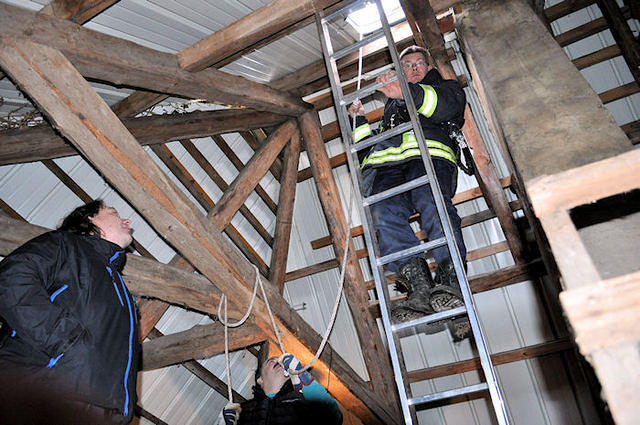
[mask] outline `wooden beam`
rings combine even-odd
[[[162,420],[138,405],[136,405],[135,410],[135,415],[141,418],[143,418],[147,420],[156,425],[168,425],[167,423]]]
[[[148,370],[160,368],[194,359],[207,358],[224,352],[225,348],[224,327],[219,321],[209,325],[197,325],[185,331],[154,338],[142,344],[142,370]],[[229,329],[229,350],[233,351],[262,342],[268,338],[257,325],[248,323],[242,326]]]
[[[621,127],[622,129],[630,140],[630,142],[634,145],[640,144],[640,120],[637,120],[626,124]]]
[[[187,260],[229,297],[232,306],[249,305],[256,274],[252,266],[190,202],[144,151],[104,102],[65,58],[53,49],[24,40],[0,38],[0,65],[42,109],[49,119],[138,210],[158,232],[164,236]],[[382,399],[371,391],[344,360],[328,348],[314,365],[316,376],[323,382],[330,381],[329,390],[341,404],[368,423],[399,423],[397,418]],[[303,362],[311,361],[321,337],[293,310],[271,285],[267,284],[265,288],[284,347]],[[265,334],[273,335],[273,327],[268,317],[264,300],[257,298],[254,305],[257,324]],[[208,304],[207,308],[197,310],[212,313],[212,298],[205,299],[197,298],[197,302]],[[167,297],[163,287],[158,296]],[[217,288],[209,284],[212,295]],[[181,291],[179,297],[189,296]]]
[[[367,293],[359,263],[353,255],[346,257],[345,269],[345,294],[350,307],[364,358],[374,390],[379,395],[385,398],[393,410],[397,409],[396,399],[393,395],[395,391],[389,378],[393,376],[391,366],[388,358],[376,323],[366,311],[367,307]],[[345,244],[349,237],[347,233],[348,229],[337,186],[332,173],[324,143],[320,131],[319,121],[316,113],[308,112],[299,118],[300,128],[302,132],[316,183],[317,190],[334,243],[334,250],[337,258],[342,259],[344,255],[345,245],[352,252],[356,251],[352,240]]]
[[[219,230],[224,229],[230,222],[237,211],[258,184],[284,146],[291,138],[296,128],[295,122],[291,120],[281,125],[275,132],[270,135],[267,141],[254,155],[227,189],[211,212],[214,223]]]
[[[204,98],[214,102],[250,107],[255,109],[274,112],[286,115],[298,115],[309,108],[298,98],[263,85],[214,69],[191,73],[180,68],[175,55],[147,48],[129,41],[90,30],[72,22],[36,13],[0,2],[0,36],[25,38],[37,43],[42,43],[61,50],[85,77],[118,85],[143,88],[148,90],[190,98]]]
[[[183,50],[177,55],[181,68],[188,70],[198,70],[206,68],[222,60],[238,51],[258,42],[262,39],[291,25],[338,1],[336,0],[274,0],[233,23]]]
[[[561,352],[574,349],[574,345],[569,340],[556,340],[522,348],[494,354],[490,355],[494,366],[505,364]],[[481,369],[480,359],[476,357],[472,359],[441,365],[419,370],[412,371],[407,374],[411,383],[448,376]]]
[[[221,191],[225,192],[229,186],[214,168],[211,164],[191,141],[182,139],[181,144],[198,164],[218,187]],[[257,218],[254,215],[245,205],[242,205],[239,210],[242,215],[252,224],[258,222]],[[263,226],[258,227],[254,225],[254,229],[271,245],[273,239]],[[228,230],[235,229],[231,224],[227,228]],[[206,211],[210,211],[213,207],[213,206]]]
[[[597,0],[597,4],[608,24],[610,30],[629,68],[637,83],[640,83],[640,44],[632,32],[628,22],[628,17],[626,17],[615,0]]]
[[[612,59],[621,55],[621,51],[618,45],[611,45],[613,46],[606,47],[597,51],[577,58],[572,61],[575,66],[580,70],[581,70],[607,60]]]
[[[270,270],[269,279],[278,289],[281,294],[284,289],[285,279],[294,208],[297,183],[297,176],[301,144],[299,131],[293,134],[286,148],[284,157],[283,172],[279,194],[278,211],[276,218],[275,235],[275,240],[271,254]]]
[[[566,0],[559,3],[544,10],[544,14],[548,22],[551,22],[576,11],[587,7],[591,5],[596,3],[596,0]]]
[[[38,13],[43,13],[51,16],[55,16],[59,18],[66,19],[79,24],[82,24],[90,20],[97,15],[119,1],[119,0],[53,0],[42,8]]]
[[[242,172],[246,166],[222,136],[213,136],[212,139],[218,147],[225,155],[239,172]],[[259,183],[255,187],[256,194],[260,197],[269,209],[276,215],[277,210],[277,206],[270,196]]]
[[[173,154],[168,147],[164,146],[153,146],[152,150],[204,209],[208,212],[214,208],[215,204],[204,189],[197,183],[193,177],[182,165]],[[260,272],[264,275],[268,274],[268,267],[264,261],[251,245],[234,226],[230,225],[223,230],[248,259],[253,264],[257,266]],[[274,242],[271,236],[253,214],[248,209],[243,212],[248,221],[263,238],[267,244],[271,245]]]
[[[241,136],[254,151],[258,150],[263,141],[260,141],[252,131],[240,131],[239,133]],[[282,161],[279,157],[274,160],[274,162],[269,169],[272,174],[276,180],[280,182],[281,178],[282,166]]]
[[[267,112],[260,112],[249,110],[218,110],[214,111],[202,111],[183,114],[155,115],[146,117],[123,119],[123,123],[131,133],[143,145],[153,145],[188,138],[197,138],[280,124],[286,119],[282,116]],[[37,161],[45,159],[51,159],[78,154],[77,150],[49,126],[43,126],[15,129],[0,131],[0,143],[4,147],[0,152],[0,165]]]

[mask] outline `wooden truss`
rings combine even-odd
[[[200,326],[172,335],[161,335],[154,327],[170,303],[214,315],[222,292],[230,298],[230,316],[237,317],[250,298],[256,270],[268,281],[267,292],[286,349],[307,363],[319,344],[320,337],[281,297],[285,282],[338,266],[335,260],[286,273],[287,259],[296,183],[314,176],[331,235],[313,243],[315,248],[332,244],[337,258],[342,258],[346,223],[332,169],[345,163],[344,154],[329,159],[323,144],[338,136],[337,123],[320,126],[315,111],[332,106],[331,96],[321,95],[305,103],[300,98],[329,86],[323,61],[318,61],[266,86],[217,70],[246,53],[311,23],[315,11],[345,3],[337,0],[276,0],[173,56],[84,28],[80,25],[113,4],[116,0],[53,1],[38,14],[0,3],[0,67],[38,106],[58,132],[48,126],[0,132],[0,165],[40,161],[85,202],[92,198],[51,159],[81,153],[179,253],[167,266],[158,262],[135,240],[134,247],[144,257],[129,255],[124,275],[128,287],[140,298],[141,337],[150,336],[143,346],[145,370],[180,363],[208,384],[226,394],[225,384],[193,360],[222,353],[220,324]],[[390,366],[376,323],[377,303],[366,297],[372,282],[365,282],[358,262],[365,250],[348,259],[346,294],[371,382],[364,381],[337,354],[323,355],[313,370],[320,382],[332,381],[329,389],[355,422],[392,424],[400,422]],[[457,195],[456,203],[484,196],[490,209],[462,219],[467,226],[497,217],[505,232],[507,241],[468,253],[474,259],[509,250],[516,261],[516,266],[470,279],[475,292],[539,277],[544,272],[539,261],[528,262],[511,212],[522,208],[520,201],[508,202],[502,189],[519,185],[514,176],[499,180],[469,110],[465,132],[475,152],[479,188]],[[416,42],[432,46],[433,58],[445,76],[455,78],[440,34],[453,29],[451,16],[436,22],[435,13],[458,3],[453,0],[431,0],[433,10],[412,0],[403,2],[410,23],[394,30],[400,47]],[[209,112],[132,118],[137,114],[171,95],[205,99],[242,108]],[[10,216],[0,218],[0,255],[4,255],[30,238],[47,230],[26,223],[1,200],[0,206]],[[235,350],[274,338],[264,303],[260,301],[248,324],[232,331]],[[163,143],[178,140],[224,194],[216,203]],[[229,185],[189,139],[210,136],[240,172]],[[550,343],[495,355],[499,363],[571,349],[562,335]],[[96,94],[85,79],[132,87],[138,90],[110,109]],[[239,211],[273,251],[268,265],[230,221]],[[272,236],[243,203],[254,190],[276,217],[276,230]],[[474,360],[410,373],[412,382],[478,368]],[[141,148],[148,145],[208,214],[203,216]],[[238,131],[256,153],[245,165],[220,135]],[[382,46],[372,45],[365,48],[365,72],[390,62]],[[280,183],[279,200],[272,200],[258,182],[270,170]],[[342,80],[357,75],[357,56],[350,55],[338,62]],[[311,168],[297,170],[301,150],[308,152]],[[138,414],[159,424],[163,422],[141,409]],[[612,101],[623,94],[602,94]],[[359,236],[361,229],[353,228],[350,236]],[[373,111],[370,118],[380,117],[382,111]],[[267,137],[264,127],[276,127]],[[623,92],[631,94],[637,85]]]

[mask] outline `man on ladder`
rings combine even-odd
[[[429,65],[427,50],[417,46],[410,46],[401,53],[399,57],[417,110],[424,135],[451,222],[457,245],[463,260],[467,254],[461,231],[461,220],[452,202],[457,186],[456,154],[459,148],[449,135],[448,126],[462,127],[466,100],[462,87],[456,80],[444,80],[438,71]],[[432,253],[438,266],[433,279],[427,263],[421,254],[387,264],[387,269],[397,274],[400,279],[396,288],[407,293],[407,300],[398,302],[393,306],[391,316],[397,323],[464,305],[447,245],[433,249]],[[419,242],[409,224],[408,218],[417,211],[420,215],[422,228],[430,240],[441,239],[443,232],[432,193],[428,186],[424,185],[376,203],[371,208],[373,226],[378,233],[379,247],[381,256],[415,246]],[[376,143],[368,152],[362,150],[360,158],[363,173],[363,196],[373,195],[426,174],[415,136],[412,130]],[[383,119],[378,130],[372,130],[364,115],[364,108],[358,100],[349,107],[349,114],[356,119],[355,143],[369,136],[410,121],[410,117],[397,80],[378,88],[388,97],[384,110]],[[449,329],[455,342],[467,337],[471,331],[468,319],[463,317],[450,322]],[[378,77],[377,83],[387,83],[394,75],[393,71]]]

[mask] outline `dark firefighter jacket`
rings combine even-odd
[[[139,350],[135,301],[126,288],[120,274],[125,262],[125,253],[119,246],[96,236],[81,236],[63,231],[55,231],[41,235],[18,248],[0,263],[0,315],[3,319],[5,331],[0,346],[0,375],[7,371],[18,372],[23,385],[55,391],[52,396],[69,397],[109,409],[113,409],[132,419],[136,400],[136,377],[139,366]]]
[[[240,414],[238,425],[336,425],[342,424],[342,417],[340,411],[335,411],[329,404],[318,401],[309,401],[305,399],[301,391],[295,391],[291,383],[287,381],[276,395],[271,398],[266,395],[260,386],[253,386],[254,398],[244,402],[241,405],[242,410]]]
[[[455,166],[457,146],[443,126],[447,122],[452,122],[461,127],[464,121],[464,111],[466,103],[466,98],[463,90],[458,82],[454,80],[444,80],[437,70],[431,69],[420,83],[408,83],[414,101],[430,155],[434,158],[451,161]],[[362,167],[375,167],[392,165],[408,161],[421,155],[418,146],[413,130],[408,131],[377,143],[370,149],[361,151],[360,159]],[[364,116],[357,116],[354,137],[356,143],[373,134],[388,130],[399,125],[411,121],[403,99],[388,99],[385,105],[382,123],[378,129],[372,130]]]

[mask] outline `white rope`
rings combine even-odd
[[[258,268],[254,265],[256,279],[250,304],[244,316],[238,321],[234,323],[229,323],[227,313],[227,297],[223,293],[218,308],[218,320],[225,326],[225,354],[228,394],[229,402],[233,403],[230,368],[228,342],[228,328],[241,326],[248,318],[254,306],[258,286],[260,287],[263,299],[277,340],[282,353],[286,352],[282,343],[279,330],[269,304],[268,298]],[[345,241],[343,249],[344,252],[341,264],[340,283],[330,320],[322,341],[314,357],[305,367],[298,371],[291,371],[290,374],[300,374],[308,370],[320,356],[326,344],[334,326],[344,287],[347,260],[349,251],[349,244],[351,237],[350,231],[352,223],[352,210],[355,191],[352,187],[349,198],[348,215],[347,225],[345,231]],[[362,47],[359,51],[357,87],[360,91],[362,75]],[[352,134],[355,134],[355,117],[354,115]],[[222,318],[221,309],[224,302],[224,319]],[[360,40],[362,40],[362,34],[360,34]]]

